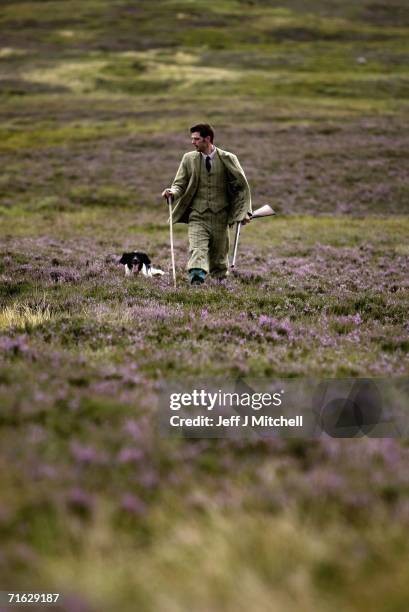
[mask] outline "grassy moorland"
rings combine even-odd
[[[268,0],[175,1],[133,2],[123,0],[3,1],[0,19],[0,151],[3,163],[0,178],[0,360],[0,589],[65,592],[64,610],[223,611],[404,611],[409,597],[409,497],[407,441],[392,439],[233,442],[225,440],[170,440],[159,436],[155,420],[158,384],[164,379],[206,375],[279,377],[408,376],[409,136],[404,130],[409,114],[409,15],[404,0]],[[115,261],[125,249],[147,250],[155,263],[169,271],[167,211],[158,194],[170,183],[183,152],[190,148],[188,126],[203,119],[216,127],[217,144],[238,154],[252,186],[255,207],[269,201],[281,213],[277,218],[252,223],[242,231],[237,274],[222,284],[211,283],[193,292],[185,280],[186,227],[175,228],[178,289],[174,290],[169,279],[126,279]]]

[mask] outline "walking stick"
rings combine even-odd
[[[241,222],[237,222],[234,242],[233,255],[231,266],[232,271],[233,270],[235,266],[235,264],[237,253],[239,239],[241,227]]]
[[[173,229],[172,206],[172,202],[173,196],[171,195],[167,197],[167,200],[169,208],[169,213],[170,235],[171,258],[172,263],[173,281],[174,287],[176,290],[176,277],[175,260],[174,256],[173,233]]]

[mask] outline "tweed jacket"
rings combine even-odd
[[[201,152],[192,151],[184,154],[171,188],[175,198],[175,204],[172,215],[174,223],[188,223],[190,208],[199,184],[201,161]],[[227,182],[227,192],[229,204],[228,209],[228,224],[242,221],[251,210],[251,196],[249,186],[243,170],[236,155],[216,147],[216,153],[226,168]]]

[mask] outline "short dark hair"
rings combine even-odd
[[[212,127],[208,124],[201,123],[191,127],[190,129],[190,133],[197,132],[199,132],[201,137],[204,138],[208,136],[210,136],[210,142],[213,143],[214,135],[214,131]]]

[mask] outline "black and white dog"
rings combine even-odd
[[[142,271],[143,276],[150,276],[148,277],[164,275],[166,273],[158,268],[154,268],[151,264],[151,261],[147,254],[142,252],[127,252],[123,254],[118,263],[124,265],[125,271],[125,275],[131,275],[135,266],[135,275]]]

